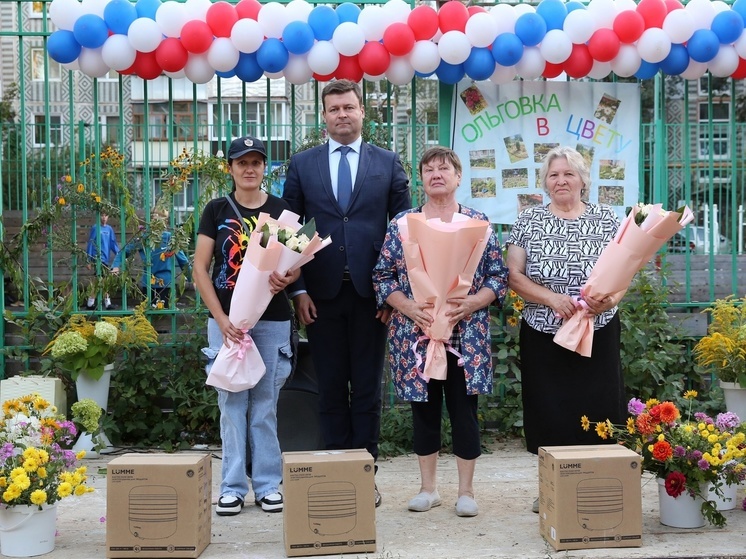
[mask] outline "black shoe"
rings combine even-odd
[[[110,303],[105,306],[106,311],[107,310],[114,310],[118,309],[118,306],[111,303]]]
[[[375,505],[376,508],[380,506],[382,501],[382,498],[380,493],[377,487],[378,486],[374,484]]]
[[[91,304],[87,303],[86,302],[85,308],[88,310],[95,310],[96,308],[96,304],[95,302]]]
[[[244,502],[240,497],[232,496],[220,496],[216,509],[216,514],[222,516],[231,516],[239,514],[244,506]]]
[[[263,511],[268,512],[281,512],[283,509],[283,498],[281,494],[277,492],[264,496],[261,500],[255,499],[255,503],[257,506],[261,506]]]

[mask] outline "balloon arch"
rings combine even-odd
[[[48,12],[57,29],[48,37],[48,56],[67,67],[94,77],[102,77],[111,70],[149,80],[164,74],[174,78],[185,77],[195,83],[206,83],[216,75],[252,82],[264,77],[283,78],[294,84],[340,78],[373,80],[384,77],[395,84],[407,84],[416,76],[434,76],[450,85],[466,78],[506,83],[518,76],[524,79],[551,78],[564,72],[572,78],[602,78],[612,73],[622,77],[652,78],[658,71],[694,80],[708,71],[716,77],[746,78],[746,0],[737,0],[731,5],[719,0],[691,0],[685,6],[678,0],[591,0],[587,5],[576,0],[543,0],[535,6],[499,4],[487,9],[450,0],[437,10],[423,4],[412,9],[404,0],[392,0],[380,5],[339,4],[334,8],[298,0],[262,4],[255,0],[241,0],[236,4],[206,0],[167,1],[155,0],[53,0]]]

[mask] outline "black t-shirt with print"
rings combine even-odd
[[[242,225],[238,220],[235,212],[224,196],[208,202],[201,216],[198,232],[215,240],[212,279],[215,290],[224,312],[228,315],[235,285],[248,243],[248,237]],[[269,194],[267,200],[261,207],[249,209],[239,205],[232,192],[231,196],[250,231],[254,230],[260,213],[267,213],[273,218],[279,218],[282,211],[289,208],[288,204],[282,199]],[[289,320],[291,316],[288,301],[284,291],[274,295],[261,320],[278,321]]]

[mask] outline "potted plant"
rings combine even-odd
[[[35,394],[4,401],[0,429],[0,528],[4,532],[0,541],[0,552],[6,556],[32,556],[50,552],[54,547],[56,504],[59,500],[74,495],[78,497],[94,490],[86,484],[86,468],[77,462],[85,454],[66,449],[74,439],[77,431],[73,422],[65,420],[48,401]]]
[[[100,426],[100,421],[102,413],[102,409],[97,402],[89,398],[84,398],[75,403],[71,406],[72,420],[79,432],[79,436],[73,447],[74,452],[82,450],[86,452],[86,457],[97,457],[99,451],[107,446],[105,441],[99,435],[101,431]]]
[[[742,418],[746,418],[746,297],[739,299],[730,296],[723,299],[718,299],[713,306],[702,311],[710,313],[711,317],[707,335],[700,339],[694,348],[694,355],[697,363],[715,374],[724,393],[727,409]]]
[[[724,417],[719,423],[700,411],[692,415],[692,403],[698,392],[690,390],[683,395],[689,406],[688,419],[682,419],[679,409],[673,402],[652,399],[644,403],[634,397],[628,404],[629,416],[625,425],[614,425],[608,420],[596,424],[595,430],[602,439],[612,438],[642,455],[642,469],[655,475],[658,481],[661,507],[661,523],[678,527],[697,527],[705,524],[705,519],[715,526],[725,526],[726,519],[712,498],[713,494],[722,498],[722,486],[724,482],[735,482],[746,470],[746,435],[731,428],[733,417]],[[590,420],[584,415],[581,419],[582,428],[587,431],[591,428]],[[689,515],[679,521],[678,514],[689,508]]]

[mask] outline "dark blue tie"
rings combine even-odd
[[[352,181],[350,165],[347,159],[347,155],[352,149],[348,146],[341,146],[336,150],[340,152],[340,159],[338,168],[337,191],[337,196],[338,202],[341,208],[346,211],[349,204],[352,192]]]

